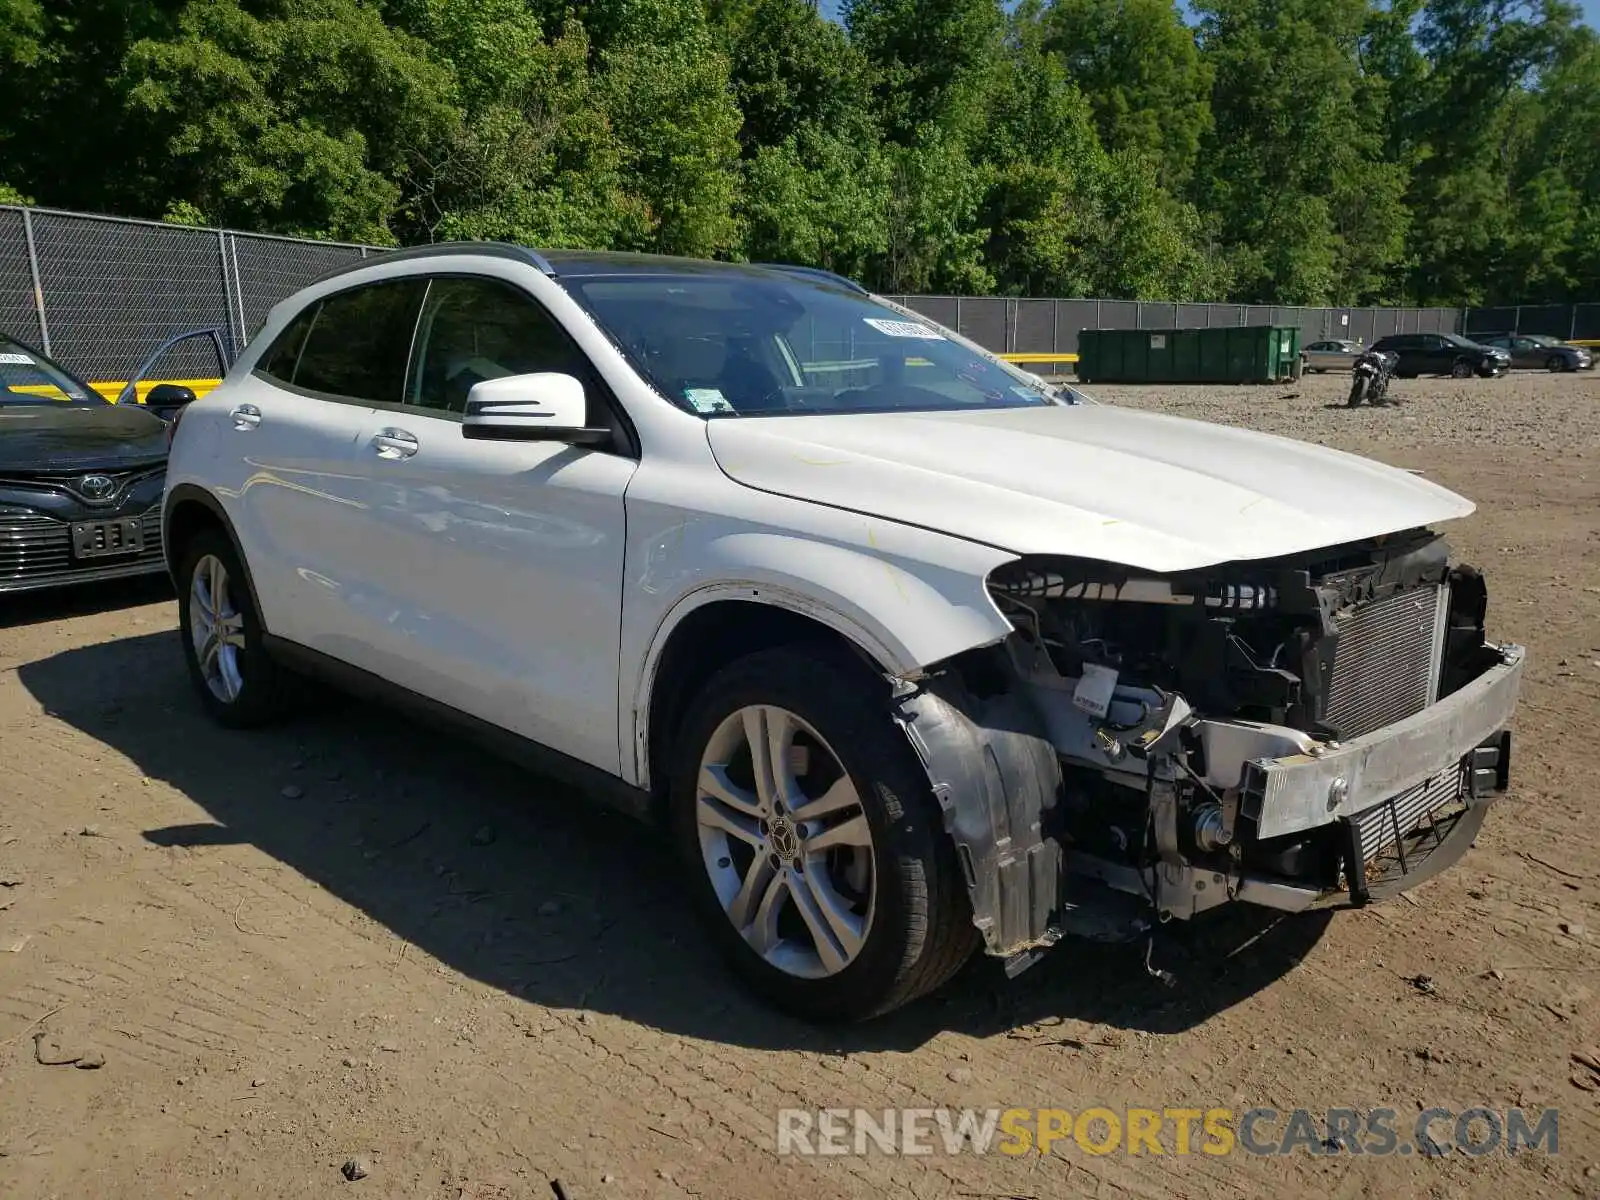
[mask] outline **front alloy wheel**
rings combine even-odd
[[[876,888],[871,829],[852,781],[825,740],[801,718],[781,707],[754,705],[729,714],[712,735],[702,756],[697,791],[696,818],[702,863],[727,918],[749,946],[774,968],[803,979],[838,974],[859,956],[871,928]]]
[[[726,665],[704,684],[671,735],[670,818],[693,900],[713,940],[743,979],[777,1006],[811,1021],[859,1020],[888,1011],[940,986],[968,960],[978,940],[961,872],[924,772],[903,730],[893,722],[890,692],[880,676],[826,642],[760,650]]]

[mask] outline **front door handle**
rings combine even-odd
[[[392,460],[408,458],[416,454],[420,445],[415,435],[405,430],[394,428],[384,428],[374,435],[370,443],[376,451],[379,457]]]
[[[258,427],[262,420],[262,414],[256,406],[248,404],[242,404],[232,409],[231,416],[235,430],[246,431]]]

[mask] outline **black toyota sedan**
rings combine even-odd
[[[112,404],[58,364],[29,347],[0,335],[0,594],[165,571],[160,541],[160,515],[171,424],[143,407]]]

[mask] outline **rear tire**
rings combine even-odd
[[[294,678],[265,651],[263,640],[264,631],[255,608],[248,576],[230,538],[221,529],[209,528],[197,533],[184,549],[179,573],[180,635],[191,680],[203,706],[214,720],[230,729],[256,727],[280,720],[292,710],[295,697]]]
[[[893,723],[881,682],[858,665],[814,647],[769,649],[740,658],[717,673],[702,689],[677,730],[670,796],[672,830],[696,909],[733,970],[772,1004],[803,1019],[821,1022],[857,1021],[888,1012],[940,987],[969,959],[978,942],[962,877],[923,772],[905,735]],[[775,744],[782,754],[761,751],[762,761],[778,764],[778,781],[764,784],[754,748]]]

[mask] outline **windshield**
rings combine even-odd
[[[86,385],[46,359],[22,345],[0,337],[0,405],[60,403],[100,404],[107,402]]]
[[[841,287],[804,280],[729,274],[570,277],[562,281],[663,395],[687,410],[708,417],[1027,407],[1076,402],[1075,393],[1054,391],[1042,382],[966,347],[929,322]]]
[[[1559,339],[1552,336],[1532,334],[1523,336],[1538,345],[1549,347],[1559,346],[1563,344]]]

